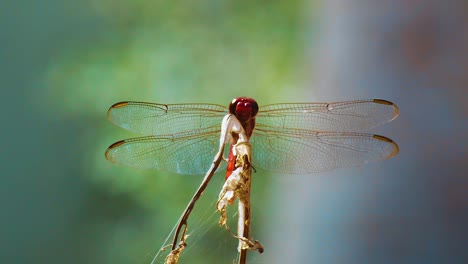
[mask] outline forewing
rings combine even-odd
[[[219,130],[212,130],[208,131],[193,133],[181,133],[173,135],[143,137],[124,140],[112,144],[107,150],[105,155],[108,160],[115,163],[127,166],[139,168],[150,169],[164,170],[182,174],[204,174],[210,167],[219,147]]]
[[[168,104],[170,105],[129,101],[117,103],[110,107],[108,111],[108,119],[115,124],[127,130],[146,135],[168,135],[185,131],[201,130],[206,129],[215,129],[221,126],[222,117],[228,112],[226,108],[222,106],[214,104]]]
[[[325,171],[335,168],[342,167],[357,166],[372,162],[384,160],[395,156],[399,150],[397,144],[391,140],[382,136],[368,134],[345,132],[323,132],[299,130],[280,130],[276,131],[262,130],[257,130],[250,140],[253,148],[252,158],[254,167],[259,167],[270,171],[286,173],[299,174]]]
[[[274,104],[261,107],[257,117],[257,127],[267,129],[298,129],[322,131],[356,132],[368,130],[395,119],[398,115],[399,111],[396,105],[390,102],[379,99],[373,99],[371,100],[363,100],[329,103],[298,103]]]

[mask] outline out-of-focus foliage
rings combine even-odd
[[[118,99],[153,100],[160,102],[189,102],[197,99],[213,102],[226,103],[231,97],[245,94],[251,96],[264,96],[276,89],[279,97],[284,92],[283,88],[297,85],[301,77],[300,63],[303,56],[304,20],[301,1],[276,2],[252,1],[92,1],[90,5],[104,21],[100,31],[86,42],[77,44],[61,54],[51,65],[48,71],[47,84],[49,91],[44,96],[59,96],[62,100],[53,102],[59,107],[65,107],[64,115],[77,114],[84,112],[103,113],[103,105],[108,105]]]

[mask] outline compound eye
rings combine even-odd
[[[255,117],[257,114],[259,110],[259,107],[256,101],[250,98],[249,98],[250,99],[249,101],[251,106],[252,112],[252,117]]]
[[[237,117],[239,120],[244,122],[254,117],[255,117],[258,112],[258,105],[255,100],[250,98],[244,97],[239,97],[231,101],[229,108],[229,112]]]
[[[240,98],[236,98],[232,100],[229,106],[229,113],[235,115],[236,111],[236,108]]]

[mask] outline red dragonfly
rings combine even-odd
[[[225,146],[229,146],[226,180],[217,203],[217,210],[221,213],[220,224],[225,226],[227,206],[237,197],[239,201],[238,240],[239,264],[247,263],[247,250],[263,251],[263,246],[257,241],[252,241],[249,236],[250,228],[250,197],[251,165],[271,171],[290,173],[310,173],[341,167],[361,165],[373,161],[379,161],[395,156],[399,150],[397,144],[386,137],[358,132],[375,127],[395,119],[398,115],[398,109],[393,103],[379,99],[329,103],[297,103],[275,104],[260,107],[252,98],[240,97],[232,100],[228,108],[214,104],[176,104],[170,105],[136,102],[122,102],[112,105],[108,112],[108,118],[114,123],[128,130],[143,134],[152,135],[143,137],[119,141],[111,145],[106,152],[106,159],[116,163],[141,168],[161,169],[184,174],[202,174],[207,172],[203,181],[184,211],[176,226],[170,254],[166,258],[165,263],[176,264],[186,244],[187,220],[196,203],[222,160]]]
[[[119,102],[110,107],[108,114],[109,120],[117,125],[130,131],[150,136],[129,139],[116,142],[109,147],[105,154],[106,158],[115,163],[140,168],[165,170],[182,174],[203,174],[208,170],[219,147],[222,118],[229,113],[234,115],[240,120],[246,116],[253,120],[253,125],[246,130],[249,135],[252,148],[252,166],[270,171],[294,174],[301,174],[318,172],[340,167],[356,166],[387,159],[396,155],[399,151],[398,145],[385,136],[361,133],[395,119],[399,113],[397,106],[389,101],[378,99],[325,103],[290,103],[272,104],[260,107],[252,98],[240,97],[233,99],[229,107],[213,104],[162,104],[138,102]]]

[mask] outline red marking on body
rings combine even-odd
[[[227,180],[232,173],[236,168],[235,166],[236,160],[236,158],[234,154],[233,153],[233,149],[234,145],[231,145],[230,147],[229,156],[228,154],[227,169],[225,179]]]
[[[229,113],[235,116],[239,120],[245,131],[248,138],[250,138],[253,132],[255,125],[255,116],[257,115],[259,108],[257,103],[254,99],[246,97],[239,97],[232,100],[229,106]],[[229,177],[236,168],[236,157],[233,153],[233,146],[237,143],[238,137],[237,135],[232,135],[233,140],[232,140],[228,157],[227,166],[226,179],[230,178]]]

